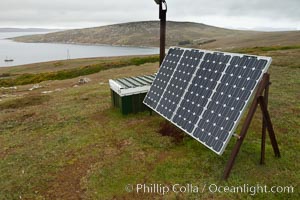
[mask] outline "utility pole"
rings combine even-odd
[[[166,36],[166,18],[167,8],[167,4],[165,0],[155,0],[155,1],[159,6],[159,10],[160,28],[160,65],[161,65],[165,56],[165,52]]]

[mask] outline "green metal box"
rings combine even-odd
[[[141,76],[124,78],[113,80],[109,80],[109,82],[111,90],[111,98],[113,107],[119,108],[122,114],[126,115],[126,114],[142,112],[150,109],[147,106],[143,104],[143,101],[146,95],[149,90],[152,83],[155,77],[155,75],[144,75],[146,76]]]

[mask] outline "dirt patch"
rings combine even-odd
[[[133,142],[129,139],[125,139],[127,140],[124,140],[116,142],[116,144],[115,144],[118,150],[121,150],[126,147],[131,145],[132,143]]]
[[[112,160],[108,158],[119,156],[118,155],[122,152],[122,149],[130,145],[132,143],[128,140],[123,140],[118,142],[117,146],[111,146],[107,145],[103,150],[103,152],[98,154],[98,156],[77,157],[78,152],[70,152],[66,154],[66,158],[75,159],[72,163],[63,168],[61,171],[54,175],[55,179],[49,183],[48,189],[43,194],[46,199],[77,200],[84,199],[86,194],[85,195],[86,188],[82,184],[96,163],[101,163],[105,160]],[[100,148],[100,146],[96,144],[87,147],[83,149],[80,155],[84,155],[86,151],[88,151],[94,148]]]
[[[109,120],[108,114],[102,111],[98,112],[97,112],[93,114],[92,114],[90,118],[93,120],[94,120],[102,124],[106,124]]]
[[[98,161],[98,158],[94,157],[86,157],[88,158],[78,160],[78,161],[72,164],[67,166],[60,172],[56,175],[56,178],[51,184],[45,195],[46,199],[59,199],[78,200],[83,198],[84,193],[84,189],[82,189],[80,185],[81,179],[85,176],[92,165]]]
[[[167,136],[172,137],[172,141],[177,144],[181,143],[183,141],[184,135],[182,131],[174,125],[167,121],[165,121],[160,124],[160,127],[158,131],[162,136]]]
[[[119,196],[115,196],[111,199],[133,200],[137,200],[144,199],[142,200],[162,199],[166,199],[158,194],[146,193],[140,193],[132,192],[130,193],[125,193]],[[155,160],[147,166],[148,171],[149,173],[141,180],[138,182],[144,183],[148,183],[149,181],[149,176],[151,176],[151,172],[155,169],[155,167],[166,160],[170,154],[169,152],[161,152]],[[144,153],[145,152],[141,153],[144,154]]]
[[[161,152],[155,160],[155,161],[148,165],[148,167],[147,167],[149,172],[153,171],[157,165],[158,166],[161,163],[165,161],[170,154],[169,152]],[[143,182],[147,182],[148,180],[147,176],[145,177],[144,178]],[[151,174],[150,172],[149,174]]]
[[[15,145],[14,147],[10,147],[6,148],[2,151],[0,153],[0,159],[5,159],[5,157],[9,155],[14,153],[18,148],[20,148],[24,147],[24,144],[19,144],[21,145]]]
[[[27,96],[20,98],[15,99],[7,101],[6,101],[0,104],[0,110],[9,109],[14,109],[23,108],[25,107],[39,105],[50,100],[50,96],[46,95],[29,95],[31,96]]]
[[[128,122],[126,125],[128,128],[132,128],[137,126],[138,125],[143,123],[144,121],[145,123],[145,119],[134,119],[136,118],[132,119],[129,121]]]

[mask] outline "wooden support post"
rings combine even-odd
[[[266,135],[266,131],[267,129],[266,124],[263,113],[262,114],[262,128],[261,145],[261,156],[260,163],[261,165],[265,164],[265,145]],[[266,77],[268,80],[265,81],[268,83],[265,88],[264,95],[264,101],[267,107],[268,105],[268,97],[270,81],[269,82],[269,77],[270,76]]]
[[[244,124],[241,131],[240,136],[241,137],[237,140],[236,144],[233,149],[229,161],[228,159],[227,165],[225,169],[223,178],[226,180],[227,180],[229,176],[234,163],[237,155],[239,151],[246,134],[251,122],[256,110],[258,105],[257,100],[258,99],[255,99],[252,104],[249,111]]]
[[[259,103],[261,108],[263,116],[262,136],[261,151],[262,149],[261,156],[261,162],[263,165],[264,161],[265,151],[265,140],[266,130],[267,128],[270,138],[271,142],[275,155],[275,156],[280,157],[280,154],[273,127],[267,107],[268,99],[269,86],[270,82],[269,74],[265,73],[267,74],[264,74],[262,79],[259,85],[254,98],[247,115],[239,137],[233,149],[230,157],[225,168],[225,169],[223,177],[226,181],[228,179],[236,158],[247,132]],[[261,96],[263,92],[265,96]]]
[[[268,110],[263,97],[261,95],[259,98],[259,103],[265,120],[269,135],[273,149],[274,153],[276,157],[280,157],[280,153],[278,145],[275,134],[271,120]]]

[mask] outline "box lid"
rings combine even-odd
[[[114,91],[121,96],[127,96],[135,94],[146,93],[148,92],[153,81],[155,77],[155,75],[145,75],[141,76],[131,77],[116,79],[114,80],[110,79],[109,82],[110,88]]]

